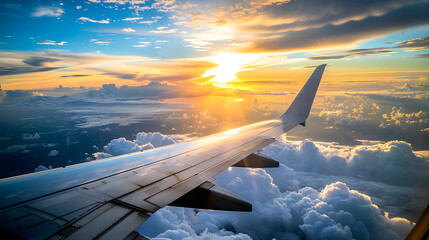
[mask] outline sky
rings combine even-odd
[[[0,62],[1,66],[0,79],[3,90],[52,88],[61,85],[69,87],[100,87],[106,83],[136,86],[155,80],[172,84],[193,84],[212,83],[219,85],[233,81],[248,82],[234,87],[258,89],[257,84],[250,82],[255,80],[268,82],[285,80],[296,81],[308,73],[306,67],[328,63],[335,72],[329,77],[331,81],[344,80],[346,74],[348,80],[369,79],[368,73],[375,73],[378,80],[399,80],[409,77],[427,79],[428,30],[427,1],[422,0],[404,1],[314,1],[310,0],[290,1],[261,0],[257,1],[180,1],[173,0],[141,1],[110,0],[89,1],[3,1],[0,5],[1,30],[0,43],[1,55]]]
[[[429,201],[429,61],[429,0],[329,1],[305,0],[285,1],[279,0],[193,1],[165,0],[9,1],[0,2],[0,177],[5,178],[183,142],[259,121],[276,118],[284,112],[316,66],[327,64],[312,110],[305,127],[298,126],[262,151],[281,163],[278,169],[251,169],[231,168],[217,176],[214,183],[251,202],[255,210],[251,213],[200,210],[172,207],[162,208],[138,229],[141,234],[157,239],[404,239]]]

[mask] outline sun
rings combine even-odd
[[[219,66],[209,70],[201,76],[206,77],[215,76],[209,81],[219,85],[227,84],[226,83],[239,80],[236,76],[237,72],[248,70],[252,70],[248,66],[254,59],[253,55],[247,54],[223,53],[207,58],[209,61],[213,62]]]

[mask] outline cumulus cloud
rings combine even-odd
[[[77,20],[79,20],[83,22],[88,22],[86,21],[94,23],[108,24],[110,23],[109,20],[110,19],[102,20],[94,20],[87,17],[81,17]]]
[[[216,176],[216,184],[234,192],[253,204],[254,212],[247,213],[197,210],[173,207],[167,207],[159,210],[137,230],[143,234],[156,239],[327,239],[403,239],[412,227],[412,223],[402,216],[415,216],[421,211],[429,198],[429,194],[423,194],[429,180],[429,167],[423,158],[414,154],[410,144],[398,140],[384,143],[365,141],[366,145],[351,147],[308,141],[287,141],[283,137],[276,142],[266,147],[263,153],[281,162],[280,168],[270,170],[233,168]],[[124,138],[114,139],[99,154],[104,157],[138,151],[145,147],[150,148],[163,146],[175,143],[174,137],[156,133],[143,133],[138,133],[135,140],[129,141]],[[406,214],[412,208],[413,213]],[[389,217],[391,212],[395,217]]]
[[[428,121],[428,117],[429,115],[428,113],[421,110],[417,112],[405,113],[403,109],[401,108],[393,107],[391,112],[389,113],[391,114],[383,114],[383,117],[385,120],[387,122],[382,125],[384,126],[392,124],[401,126],[410,125],[416,125],[418,124],[423,125],[427,125]]]
[[[52,169],[52,166],[44,167],[46,166],[40,165],[38,167],[34,169],[34,172],[38,172],[47,170]]]
[[[61,16],[64,12],[61,8],[55,7],[39,7],[35,9],[35,10],[31,15],[34,17],[40,17],[44,16],[53,17],[57,17]]]
[[[338,148],[316,144],[308,140],[300,142],[290,142],[279,141],[270,145],[264,149],[264,153],[281,161],[291,168],[297,171],[310,172],[315,172],[330,175],[358,176],[367,180],[377,181],[395,185],[413,187],[425,187],[429,186],[429,166],[423,158],[415,155],[409,143],[398,141],[391,141],[386,143],[380,144],[358,146],[353,148]]]
[[[350,188],[344,182],[335,182],[327,185],[320,190],[309,187],[305,187],[296,191],[281,192],[273,182],[271,176],[263,170],[234,169],[233,171],[226,171],[217,177],[217,184],[239,194],[239,195],[253,204],[255,210],[251,213],[224,212],[186,209],[170,207],[164,208],[155,213],[147,222],[140,227],[139,231],[149,236],[166,237],[173,239],[182,239],[181,237],[199,238],[210,232],[215,239],[217,235],[221,236],[230,231],[236,234],[229,233],[233,239],[276,239],[402,239],[413,226],[408,220],[400,218],[390,218],[384,213],[372,202],[370,197]]]
[[[176,143],[171,137],[162,134],[158,132],[152,133],[139,132],[137,135],[135,140],[133,141],[126,140],[125,138],[120,138],[112,140],[103,148],[103,152],[99,152],[94,155],[97,159],[105,158],[119,155],[151,149]]]
[[[48,157],[54,157],[58,155],[59,153],[59,151],[54,149],[55,150],[51,150],[48,155]]]

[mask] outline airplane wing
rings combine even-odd
[[[214,177],[229,167],[277,167],[279,163],[258,153],[284,133],[298,125],[304,125],[309,113],[326,64],[318,66],[286,112],[280,118],[256,123],[199,139],[194,141],[136,153],[128,154],[101,160],[0,180],[0,234],[5,239],[147,239],[133,231],[159,209],[168,205],[204,209],[239,211],[252,211],[252,205],[236,195],[211,183]]]

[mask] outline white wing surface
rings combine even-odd
[[[214,177],[229,167],[276,167],[279,163],[258,153],[276,138],[299,124],[304,125],[309,113],[326,64],[319,65],[289,108],[282,116],[276,119],[257,123],[202,138],[194,141],[136,153],[20,176],[0,180],[0,235],[8,239],[146,239],[133,231],[159,209],[168,205],[205,209],[239,211],[252,211],[252,205],[238,196],[213,184]]]

